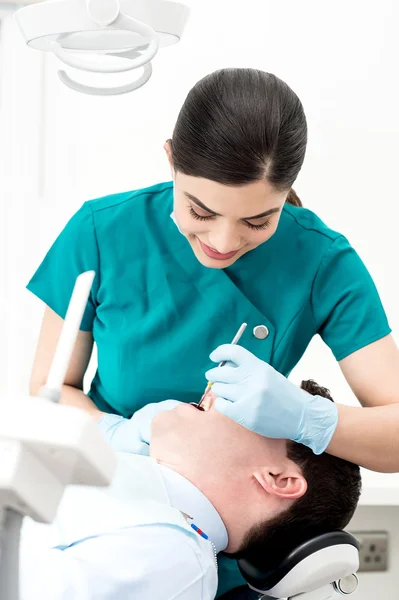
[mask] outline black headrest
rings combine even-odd
[[[248,583],[255,588],[266,591],[271,589],[281,581],[296,565],[309,556],[322,549],[332,546],[346,544],[354,546],[359,551],[360,545],[357,539],[350,533],[343,531],[335,531],[320,535],[305,542],[288,554],[277,567],[272,570],[269,569],[266,563],[263,570],[244,559],[237,560],[240,571]]]

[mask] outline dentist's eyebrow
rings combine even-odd
[[[188,192],[184,191],[185,196],[193,202],[199,207],[215,216],[222,216],[219,214],[212,210],[207,207],[197,198]],[[257,215],[249,217],[244,217],[242,220],[246,221],[255,220],[260,218],[269,216],[278,212],[282,209],[279,207],[275,207]]]

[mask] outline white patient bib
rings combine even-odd
[[[118,453],[118,470],[110,488],[95,488],[74,486],[67,489],[55,521],[63,534],[57,543],[58,549],[38,549],[35,537],[26,547],[21,562],[21,600],[115,600],[127,599],[150,600],[161,598],[168,600],[214,600],[217,589],[217,565],[211,544],[192,529],[178,508],[171,506],[161,468],[153,458]]]

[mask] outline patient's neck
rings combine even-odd
[[[204,468],[184,473],[180,466],[166,464],[158,461],[161,464],[176,472],[194,485],[209,501],[220,516],[226,528],[228,536],[228,546],[224,549],[228,552],[235,552],[239,549],[246,534],[253,525],[259,521],[259,517],[265,510],[264,497],[260,492],[257,481],[246,473],[238,472],[220,475],[213,472],[211,468]]]
[[[204,494],[219,513],[228,531],[229,543],[225,552],[234,552],[238,551],[247,532],[251,529],[253,525],[259,521],[259,517],[264,511],[264,496],[259,493],[259,486],[256,480],[248,475],[248,473],[237,473],[228,477],[221,476],[216,478],[204,476],[198,478],[195,484]]]

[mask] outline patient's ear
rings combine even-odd
[[[297,499],[303,496],[307,490],[307,483],[302,474],[295,465],[288,464],[283,466],[265,466],[256,470],[253,475],[258,482],[267,493],[285,499]]]

